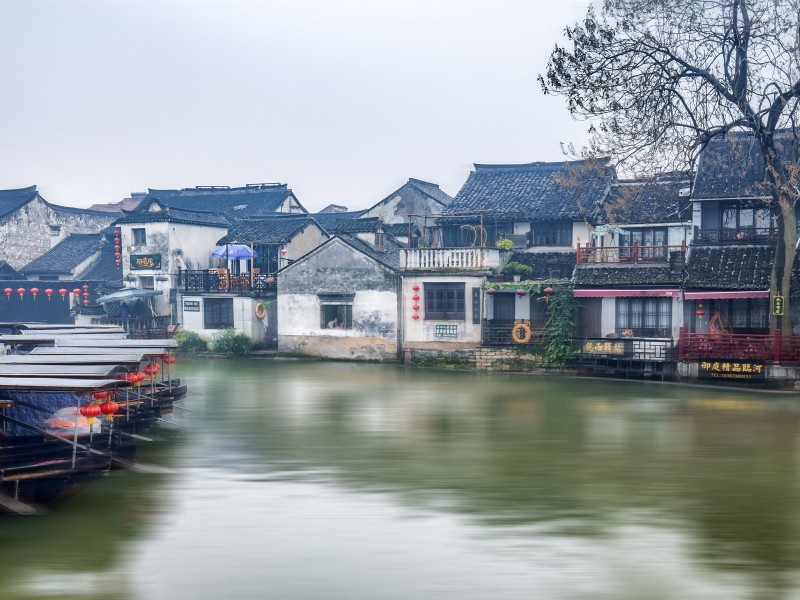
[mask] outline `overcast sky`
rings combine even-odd
[[[288,183],[304,206],[312,212],[334,202],[354,209],[370,207],[412,177],[437,183],[454,196],[476,163],[509,163],[564,159],[559,142],[585,143],[586,124],[572,121],[561,98],[543,97],[536,80],[556,42],[563,42],[563,27],[583,17],[588,0],[433,0],[73,1],[0,0],[0,68],[2,75],[0,134],[0,189],[36,184],[47,201],[76,206],[115,201],[145,189],[274,182]]]

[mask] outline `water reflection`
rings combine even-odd
[[[800,414],[792,398],[673,386],[412,370],[386,366],[306,362],[218,361],[183,364],[181,375],[190,379],[189,411],[174,415],[187,427],[183,436],[150,446],[151,460],[176,467],[174,478],[119,473],[41,519],[3,519],[4,544],[0,589],[3,598],[46,596],[60,573],[104,574],[122,582],[114,597],[149,598],[243,597],[308,598],[531,598],[605,598],[788,598],[798,593],[798,429]],[[97,597],[103,590],[73,578],[72,595]]]

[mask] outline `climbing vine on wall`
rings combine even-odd
[[[556,284],[551,286],[554,290],[548,302],[548,312],[549,318],[547,331],[545,337],[543,359],[543,365],[547,367],[566,367],[577,354],[573,347],[573,338],[575,331],[577,316],[581,301],[573,297],[573,286],[569,284]]]

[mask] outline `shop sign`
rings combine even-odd
[[[582,346],[581,351],[585,354],[607,354],[620,355],[624,354],[624,345],[622,341],[594,341],[588,340]]]
[[[778,316],[784,315],[784,296],[774,296],[772,299],[772,314]]]
[[[184,300],[183,304],[183,308],[185,312],[200,312],[200,300]]]
[[[763,363],[751,361],[727,360],[701,361],[699,364],[699,378],[704,379],[749,382],[765,382],[765,368]]]
[[[130,270],[157,270],[161,269],[161,254],[147,254],[145,255],[130,255]]]
[[[458,338],[458,329],[457,325],[441,324],[437,324],[435,327],[435,337],[440,338]]]

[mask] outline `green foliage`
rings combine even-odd
[[[514,243],[512,240],[504,238],[496,242],[496,247],[502,250],[506,250],[507,251],[513,249]]]
[[[228,328],[215,334],[212,343],[212,350],[214,353],[228,355],[241,355],[248,354],[252,349],[252,342],[250,338],[232,328]]]
[[[578,311],[580,307],[580,301],[573,297],[573,286],[569,284],[553,286],[554,291],[548,302],[548,310],[549,320],[545,339],[542,365],[547,367],[562,368],[567,366],[577,354],[573,347],[573,339]]]
[[[207,351],[208,347],[207,342],[200,337],[197,333],[189,331],[180,331],[173,337],[177,344],[177,351],[183,354],[194,355]]]
[[[503,273],[515,275],[531,275],[533,272],[533,267],[524,264],[516,261],[511,261],[506,264],[503,269]]]

